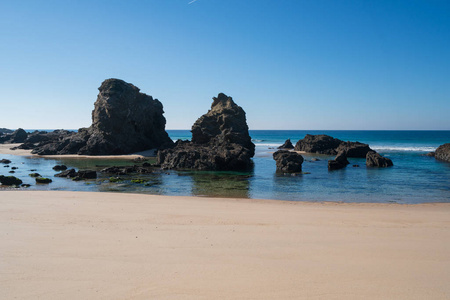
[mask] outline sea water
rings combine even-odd
[[[67,179],[54,177],[55,172],[51,168],[56,164],[63,164],[78,169],[94,169],[98,170],[111,165],[133,165],[133,161],[96,159],[55,159],[4,155],[0,158],[9,158],[12,162],[9,168],[0,166],[0,175],[15,175],[33,186],[28,189],[52,190],[110,191],[167,195],[185,195],[289,200],[294,201],[316,201],[405,203],[450,202],[450,164],[423,155],[436,149],[439,145],[450,142],[450,131],[323,131],[249,130],[256,147],[253,170],[249,172],[164,171],[158,171],[148,175],[140,175],[139,178],[146,180],[146,184],[134,184],[128,176],[118,183],[111,183],[108,179],[109,175],[101,174],[97,180],[75,182]],[[294,176],[275,173],[275,162],[272,157],[277,147],[290,137],[293,145],[307,134],[326,134],[345,141],[358,141],[367,144],[382,155],[391,158],[395,166],[387,168],[366,168],[364,158],[349,158],[350,164],[342,170],[328,171],[327,162],[332,156],[313,154],[304,154],[303,173]],[[28,176],[32,169],[44,176],[52,178],[53,182],[48,185],[36,185],[33,178]],[[172,140],[192,138],[189,130],[167,130]],[[13,174],[8,173],[13,166],[18,167]]]

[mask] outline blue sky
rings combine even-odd
[[[168,129],[190,129],[195,120],[209,109],[212,97],[221,92],[228,94],[246,111],[250,129],[441,129],[450,130],[450,1],[403,1],[271,0],[198,0],[190,4],[188,0],[109,1],[0,1],[0,8],[0,127],[15,128],[61,128],[74,129],[91,125],[91,113],[101,82],[108,78],[121,78],[163,102]]]

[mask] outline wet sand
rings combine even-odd
[[[0,196],[0,299],[450,299],[450,204],[423,204],[417,205],[371,204],[305,203],[265,200],[176,197],[111,193],[60,192],[37,191],[1,191]]]
[[[84,158],[107,159],[133,159],[145,157],[155,157],[155,150],[153,149],[125,155],[100,155],[96,156],[86,155],[78,155],[74,154],[66,155],[37,155],[31,154],[31,150],[25,150],[21,149],[11,150],[10,148],[16,147],[22,144],[0,144],[0,155],[3,154],[22,156],[29,156],[44,157],[57,159],[62,158]]]

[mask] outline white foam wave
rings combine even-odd
[[[380,151],[402,151],[421,152],[428,152],[435,151],[437,147],[423,146],[393,146],[387,145],[385,146],[370,146],[373,150]]]

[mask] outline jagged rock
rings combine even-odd
[[[450,162],[450,143],[446,143],[438,147],[435,152],[435,158],[442,161],[449,162]]]
[[[311,135],[307,134],[304,139],[298,141],[296,144],[294,149],[297,151],[304,151],[310,153],[315,153],[333,155],[337,154],[336,148],[342,143],[342,141],[327,135]]]
[[[15,185],[18,186],[23,183],[22,180],[19,179],[13,176],[6,176],[0,175],[0,183],[3,185],[7,186],[11,186]]]
[[[0,137],[0,143],[23,143],[26,139],[28,135],[26,131],[21,128],[20,128],[15,131],[11,133],[5,134]]]
[[[54,175],[55,177],[59,177],[72,178],[77,176],[77,171],[76,173],[75,169],[68,169],[70,170],[66,170],[60,173]]]
[[[220,93],[218,97],[214,97],[211,109],[197,120],[192,127],[192,142],[186,141],[177,141],[174,148],[159,151],[157,155],[157,162],[164,169],[186,169],[209,170],[246,170],[254,166],[251,159],[254,155],[255,146],[252,142],[248,132],[248,127],[244,110],[233,101],[232,98]]]
[[[290,139],[287,139],[284,143],[284,144],[278,147],[278,149],[294,149],[294,147]]]
[[[366,156],[366,165],[369,167],[386,167],[393,166],[393,163],[391,159],[381,156],[380,154],[374,151],[369,151]]]
[[[97,178],[97,174],[96,171],[92,170],[79,170],[76,175],[76,177],[78,177],[82,179],[95,179]]]
[[[336,155],[336,156],[334,160],[329,160],[328,163],[328,169],[330,170],[334,170],[341,169],[347,166],[349,163],[347,159],[346,151],[342,150]]]
[[[53,170],[58,171],[62,171],[67,170],[67,166],[63,165],[55,165],[53,168]]]
[[[101,84],[95,107],[92,113],[92,125],[88,128],[80,128],[77,133],[56,142],[47,143],[36,147],[31,153],[43,155],[54,154],[108,155],[119,154],[127,154],[155,148],[172,146],[172,141],[165,130],[166,121],[163,115],[163,106],[158,100],[140,92],[138,88],[131,84],[118,79],[107,79]]]
[[[277,172],[290,173],[297,173],[302,171],[302,164],[304,160],[302,156],[298,153],[285,150],[277,150],[273,155],[273,157],[276,162],[276,168]]]
[[[339,144],[339,145],[336,149],[337,152],[343,152],[345,153],[346,157],[361,158],[365,158],[368,152],[373,150],[369,147],[369,145],[358,142],[354,142],[346,141],[348,142],[343,142]]]
[[[12,162],[10,160],[6,159],[2,159],[1,158],[0,163],[6,164],[10,164]]]

